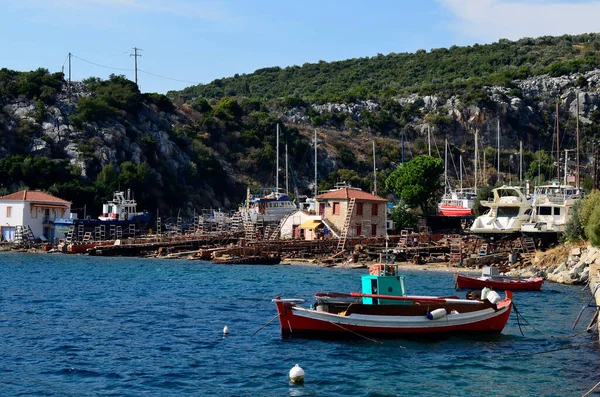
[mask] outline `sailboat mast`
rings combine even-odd
[[[568,149],[564,149],[565,153],[564,173],[564,185],[567,185],[567,172],[568,154]]]
[[[499,185],[500,181],[500,122],[498,118],[497,127],[497,158],[497,182]]]
[[[373,145],[373,164],[374,182],[374,195],[378,194],[377,193],[377,177],[376,168],[375,149],[375,143],[374,139],[372,143]]]
[[[558,120],[559,112],[559,104],[557,100],[556,105],[556,132],[557,152],[556,156],[557,172],[557,180],[560,185],[560,148],[559,127],[559,118]]]
[[[522,141],[520,141],[520,157],[519,174],[519,182],[522,183],[522,177],[523,159],[523,152]]]
[[[576,161],[577,165],[576,166],[576,186],[577,190],[579,190],[580,184],[580,169],[579,148],[579,93],[577,93],[577,108],[576,129]]]
[[[428,124],[428,155],[431,156],[431,140],[430,131],[430,127]]]
[[[462,155],[459,156],[459,160],[460,182],[460,188],[462,192],[463,186],[462,169]]]
[[[475,152],[474,171],[474,191],[478,190],[477,189],[477,178],[478,158],[478,131],[476,128],[475,135]]]
[[[286,195],[289,195],[289,189],[288,170],[288,146],[286,142],[285,149],[285,161],[286,169],[285,173],[286,187]]]
[[[444,193],[447,194],[447,187],[448,183],[447,172],[447,168],[448,148],[448,143],[446,138],[445,140],[445,153],[444,172]]]
[[[276,192],[279,192],[279,124],[277,124],[277,128],[276,147],[276,160],[277,158],[276,165]]]
[[[314,196],[316,197],[318,193],[317,182],[317,131],[315,128],[314,135],[314,172],[315,176],[314,183]]]

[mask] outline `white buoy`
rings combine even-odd
[[[297,364],[290,370],[289,375],[290,381],[294,384],[300,384],[304,383],[305,371]]]
[[[229,330],[226,324],[223,329],[223,334],[226,335],[229,333]]]

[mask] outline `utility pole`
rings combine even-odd
[[[135,78],[135,82],[139,89],[138,83],[138,79],[137,70],[138,72],[137,63],[137,58],[142,56],[140,55],[142,54],[138,54],[138,51],[142,51],[143,50],[136,47],[133,48],[134,52],[134,53],[129,55],[134,57],[134,62]]]
[[[68,56],[68,70],[69,68],[68,77],[68,97],[69,103],[71,100],[71,59],[72,55],[69,51]]]

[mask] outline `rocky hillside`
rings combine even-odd
[[[165,95],[141,94],[134,83],[116,75],[105,81],[93,78],[68,85],[61,73],[51,74],[43,69],[30,72],[0,71],[0,194],[8,193],[23,187],[43,189],[75,202],[73,207],[97,207],[117,189],[132,189],[142,208],[164,214],[192,214],[206,207],[234,209],[244,198],[247,187],[275,186],[276,128],[280,124],[280,186],[284,186],[286,144],[288,153],[290,190],[296,195],[312,192],[314,176],[313,136],[316,128],[318,139],[318,188],[329,188],[341,180],[370,191],[374,186],[372,151],[375,142],[378,193],[385,196],[385,178],[404,160],[428,153],[429,130],[433,156],[444,155],[444,138],[450,142],[449,176],[457,183],[460,155],[464,164],[464,179],[471,182],[476,131],[479,137],[480,185],[519,180],[519,142],[523,141],[523,177],[531,179],[556,177],[555,152],[556,103],[561,134],[560,149],[574,150],[577,119],[581,137],[581,158],[584,168],[589,164],[593,137],[600,133],[599,65],[596,57],[598,35],[544,39],[544,63],[534,63],[540,48],[534,41],[503,42],[490,46],[459,48],[385,58],[350,62],[350,70],[335,63],[319,65],[345,95],[312,96],[293,92],[278,97],[264,71],[247,77],[248,91],[228,90],[236,96],[221,96],[225,92],[207,87]],[[395,90],[367,90],[360,80],[375,86],[375,75],[390,84],[389,76],[376,67],[397,58],[403,60],[402,80],[412,72],[431,81],[426,87],[414,81]],[[307,65],[314,75],[293,71],[304,77],[301,84],[317,84],[324,77]],[[495,61],[486,72],[472,57],[473,52]],[[500,181],[497,181],[496,149],[499,123],[501,139]],[[438,72],[452,81],[432,83],[432,75]],[[454,64],[453,72],[441,71],[441,65]],[[230,80],[212,83],[211,87],[226,87]],[[266,100],[251,94],[270,90]],[[349,70],[356,72],[351,80],[342,79]],[[508,73],[504,73],[500,61],[504,56]],[[517,51],[520,61],[505,55]],[[553,63],[551,54],[563,57]]]

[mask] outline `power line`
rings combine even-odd
[[[96,66],[97,66],[108,69],[123,71],[132,71],[132,69],[130,69],[116,68],[103,65],[86,60],[77,56],[73,54],[70,55],[82,61],[95,65]]]
[[[130,69],[118,68],[107,66],[90,61],[77,56],[71,53],[71,56],[90,64],[107,69],[131,72],[129,71],[136,70],[136,85],[137,83],[137,71],[156,77],[168,80],[192,84],[200,84],[199,82],[195,81],[182,80],[164,76],[150,72],[137,68],[137,61],[136,64],[136,69]],[[141,56],[141,54],[131,54],[131,56],[135,56]],[[139,47],[137,50],[140,50]],[[64,63],[63,66],[64,68]]]
[[[195,84],[199,84],[201,83],[197,82],[183,80],[171,78],[159,75],[149,72],[139,69],[138,70],[138,71],[157,77],[169,80],[180,82]]]

